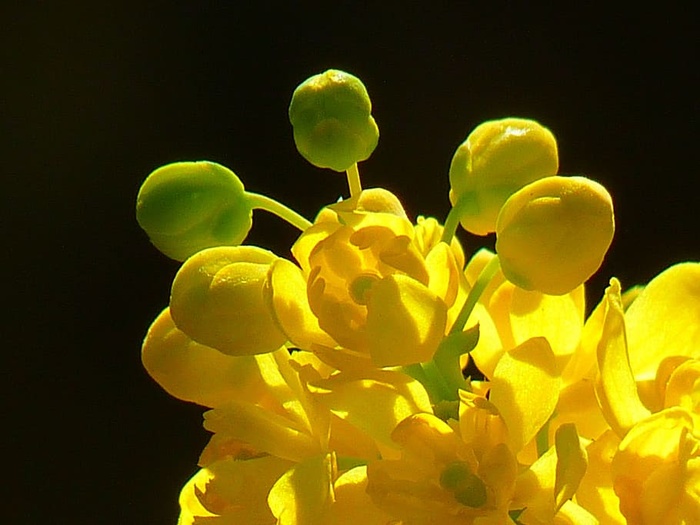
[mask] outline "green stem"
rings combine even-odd
[[[351,167],[346,170],[346,172],[350,193],[350,198],[354,197],[359,196],[362,191],[362,189],[357,162],[356,164],[355,162]]]
[[[451,241],[455,234],[461,218],[464,215],[468,208],[472,207],[474,203],[473,198],[471,193],[467,193],[460,198],[456,204],[452,207],[445,220],[443,233],[441,241],[450,244]]]
[[[250,204],[253,209],[262,209],[271,213],[281,218],[300,230],[304,231],[313,224],[302,216],[293,210],[273,199],[266,196],[249,192],[245,192]]]
[[[440,369],[433,360],[421,364],[421,365],[434,392],[438,397],[439,400],[457,400],[458,398],[457,390],[451,389],[447,380]]]
[[[461,310],[450,331],[450,334],[462,331],[477,302],[485,289],[498,271],[500,267],[498,256],[495,254],[482,270],[470,291]]]
[[[419,362],[411,365],[402,366],[401,370],[405,373],[421,383],[424,387],[429,396],[432,403],[436,403],[442,399],[443,393],[439,388],[439,386],[429,377],[424,368]]]

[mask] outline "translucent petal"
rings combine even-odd
[[[612,430],[608,430],[597,439],[588,445],[587,449],[588,461],[588,467],[576,493],[577,502],[593,514],[603,523],[619,525],[625,525],[626,521],[619,508],[619,499],[613,488],[613,481],[610,467],[620,442],[619,437]]]
[[[335,499],[332,485],[335,467],[333,458],[331,454],[326,454],[309,458],[290,469],[277,481],[269,492],[268,501],[269,506],[279,525],[319,525],[325,522],[326,513]]]
[[[428,286],[431,291],[441,298],[448,307],[452,306],[457,296],[460,285],[461,270],[457,265],[453,252],[446,243],[440,243],[432,249],[426,258],[426,264],[429,276],[429,282]]]
[[[252,402],[263,396],[264,389],[254,356],[228,356],[215,349],[196,343],[176,327],[170,316],[169,310],[167,307],[152,324],[144,341],[141,354],[143,365],[151,376],[169,393],[177,398],[210,407],[220,406],[231,399],[246,399]]]
[[[518,520],[525,524],[546,524],[551,523],[555,514],[555,503],[553,492],[555,483],[557,458],[554,447],[551,447],[545,454],[540,457],[527,469],[518,476],[516,483],[516,488],[512,504],[512,508],[526,508]]]
[[[336,222],[326,221],[316,223],[306,230],[300,236],[295,242],[291,249],[293,255],[300,265],[306,275],[311,271],[311,264],[309,260],[311,253],[320,242],[328,237],[342,226]]]
[[[683,363],[674,370],[668,381],[665,394],[665,407],[678,406],[684,408],[693,416],[696,429],[700,430],[700,360],[694,359]]]
[[[544,294],[536,291],[527,291],[517,287],[513,290],[510,309],[511,325],[515,342],[519,344],[533,337],[541,336],[547,339],[557,359],[558,369],[562,369],[578,346],[583,326],[585,303],[584,288],[582,284],[567,294],[556,296]]]
[[[267,495],[276,480],[294,464],[276,457],[262,457],[243,461],[228,459],[219,461],[200,471],[185,485],[180,496],[181,515],[179,525],[197,523],[196,517],[204,517],[221,516],[221,524],[245,523],[252,525],[272,525],[274,518],[267,504]],[[192,516],[191,521],[187,521],[187,516]]]
[[[385,278],[374,284],[371,291],[366,325],[372,359],[377,366],[388,366],[405,365],[429,361],[432,357],[445,333],[447,312],[444,302],[426,287],[409,277],[399,274],[395,274]]]
[[[491,384],[490,401],[497,407],[508,427],[511,450],[517,453],[532,439],[551,416],[557,403],[560,386],[560,379],[557,372],[555,357],[546,339],[542,338],[533,338],[516,347],[503,355],[495,369]]]
[[[584,508],[570,500],[565,502],[561,509],[557,513],[552,521],[552,525],[598,525],[599,523],[598,519]]]
[[[367,469],[364,465],[352,469],[339,476],[334,485],[335,499],[324,525],[385,525],[391,522],[392,516],[375,506],[366,491],[367,487]]]
[[[316,455],[320,452],[320,443],[310,435],[297,427],[292,420],[255,405],[233,401],[226,406],[206,412],[204,426],[209,431],[225,434],[230,437],[248,443],[258,450],[263,451],[275,456],[294,461],[300,461],[305,458]]]
[[[649,415],[649,411],[640,401],[635,381],[631,371],[628,357],[625,333],[625,321],[621,303],[619,282],[612,278],[610,286],[606,291],[606,307],[602,335],[597,350],[599,376],[596,385],[596,392],[604,417],[621,438],[636,423]]]
[[[505,422],[494,404],[484,397],[471,392],[460,390],[459,425],[460,432],[462,439],[470,445],[479,459],[488,451],[500,444],[508,442],[508,432]]]
[[[342,372],[310,385],[311,390],[323,404],[336,414],[359,428],[377,440],[389,446],[394,446],[390,435],[398,423],[412,414],[431,411],[430,401],[426,392],[421,384],[409,376],[398,371],[377,369],[360,373]]]
[[[268,285],[265,292],[273,313],[281,329],[287,336],[292,343],[301,349],[309,349],[314,343],[334,347],[336,342],[320,328],[318,320],[311,310],[307,296],[307,283],[300,269],[289,261],[280,258],[271,266],[267,281]]]
[[[630,521],[640,517],[644,483],[652,473],[663,466],[679,461],[679,444],[683,435],[693,428],[693,419],[684,409],[673,407],[652,415],[631,428],[620,444],[611,466],[615,491],[620,498],[621,511]]]
[[[687,262],[675,265],[661,273],[650,282],[631,305],[625,315],[628,337],[629,351],[631,367],[636,379],[652,379],[655,375],[658,364],[666,357],[676,355],[700,358],[700,263]]]
[[[564,424],[557,429],[555,437],[555,445],[557,457],[556,478],[554,492],[557,509],[560,509],[565,502],[574,496],[586,471],[588,462],[586,452],[579,438],[575,425],[571,424]]]

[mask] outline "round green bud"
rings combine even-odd
[[[272,263],[279,258],[271,252],[254,246],[224,246],[205,249],[186,260],[176,275],[171,289],[170,312],[176,326],[194,341],[233,356],[250,355],[274,351],[285,343],[287,338],[280,330],[265,301],[264,288],[267,284],[268,271]]]
[[[483,122],[474,129],[456,151],[451,163],[449,174],[451,188],[449,197],[453,206],[460,206],[460,222],[467,231],[479,235],[485,235],[495,231],[497,218],[501,207],[510,196],[528,183],[558,173],[558,154],[556,141],[551,131],[532,120],[512,118]]]
[[[136,214],[138,223],[148,235],[152,243],[165,255],[179,261],[183,261],[200,250],[216,246],[241,244],[246,237],[252,225],[252,208],[241,181],[230,169],[212,162],[203,161],[199,162],[179,162],[166,165],[153,171],[143,183],[137,197]]]
[[[366,88],[358,78],[348,73],[337,70],[330,70],[311,77],[297,87],[293,94],[289,109],[289,118],[293,128],[295,144],[302,156],[315,166],[323,168],[329,168],[339,172],[345,171],[357,162],[365,160],[371,155],[378,142],[379,132],[375,121],[371,114],[371,103]]]
[[[614,230],[614,215],[612,197],[601,184],[583,177],[571,177],[553,176],[536,181],[524,187],[512,195],[503,206],[497,220],[496,235],[496,248],[503,273],[508,280],[525,290],[534,290],[553,295],[561,295],[569,292],[587,280],[598,270],[612,241]]]

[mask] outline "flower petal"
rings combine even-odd
[[[233,398],[244,399],[253,401],[262,396],[263,386],[254,356],[229,356],[215,349],[196,343],[176,327],[167,307],[151,325],[142,347],[142,362],[149,374],[170,394],[180,399],[209,407],[221,406]]]
[[[503,355],[495,369],[491,385],[490,401],[497,407],[508,427],[511,450],[517,453],[532,439],[551,416],[557,403],[560,386],[560,379],[557,373],[555,357],[546,338],[538,337],[525,342]]]
[[[430,400],[424,388],[419,382],[407,375],[397,371],[376,369],[358,373],[342,372],[309,385],[311,392],[334,413],[358,427],[380,442],[394,447],[391,434],[398,423],[410,415],[422,412],[431,412]]]
[[[445,303],[425,286],[411,278],[401,274],[393,274],[377,282],[372,286],[368,309],[366,325],[371,357],[378,367],[404,365],[429,361],[432,357],[445,333],[447,314]]]
[[[334,495],[332,486],[334,466],[334,457],[330,454],[309,458],[293,467],[280,477],[269,492],[268,501],[269,506],[279,525],[319,525],[325,522],[325,516],[334,499]]]
[[[277,322],[282,330],[292,343],[301,349],[309,349],[314,343],[332,347],[336,345],[333,339],[320,328],[318,320],[311,310],[307,295],[307,283],[300,269],[288,260],[280,258],[273,263],[268,274],[267,285],[264,290],[265,296]]]
[[[674,355],[693,357],[700,357],[700,278],[700,263],[692,263],[688,262],[675,265],[661,273],[650,282],[630,306],[625,315],[628,337],[630,363],[633,373],[637,379],[652,379],[655,375],[658,364],[665,358]]]
[[[598,345],[597,352],[599,375],[596,385],[596,393],[603,413],[607,421],[620,437],[624,437],[625,433],[636,423],[648,416],[650,412],[642,403],[639,397],[636,384],[630,368],[625,333],[625,320],[620,295],[620,283],[613,277],[605,296],[606,306],[602,337]]]
[[[243,523],[254,525],[272,525],[275,519],[267,505],[267,495],[277,479],[292,466],[292,462],[269,456],[242,461],[227,459],[216,462],[194,475],[182,489],[179,501],[181,508],[179,525],[196,525],[202,517],[206,518],[221,517],[216,523],[226,524]]]
[[[256,449],[276,456],[294,461],[299,461],[307,457],[317,455],[320,451],[319,442],[311,436],[300,429],[296,428],[293,421],[256,405],[235,401],[231,401],[228,405],[206,412],[204,426],[208,431],[222,433],[233,438],[250,444]]]
[[[556,506],[559,510],[565,502],[574,496],[586,471],[588,462],[586,452],[580,441],[575,425],[571,424],[564,424],[557,429],[555,437],[555,445],[557,457],[556,478],[554,492]]]

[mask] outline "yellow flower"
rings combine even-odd
[[[171,395],[208,407],[203,426],[213,435],[199,457],[199,470],[181,491],[179,524],[326,525],[559,525],[700,523],[700,263],[678,263],[645,285],[624,292],[615,278],[586,320],[584,282],[599,268],[615,229],[612,199],[603,187],[587,178],[558,176],[557,144],[550,131],[523,118],[488,122],[476,128],[455,153],[450,169],[452,209],[443,223],[422,216],[413,224],[395,194],[381,188],[362,189],[357,163],[372,154],[378,135],[367,93],[359,79],[331,69],[306,81],[295,91],[289,113],[299,151],[314,164],[346,172],[351,197],[321,209],[313,223],[275,200],[248,192],[232,172],[214,163],[175,163],[155,171],[145,182],[137,202],[138,221],[161,251],[185,261],[174,279],[169,305],[151,325],[140,353],[147,372]],[[253,209],[274,213],[302,231],[292,248],[294,262],[257,247],[239,245],[250,229]],[[496,253],[478,248],[468,259],[454,235],[460,223],[474,234],[496,233]],[[477,380],[463,376],[466,364],[484,374]]]
[[[611,464],[614,490],[620,499],[620,509],[630,524],[683,523],[700,523],[700,429],[695,428],[690,414],[682,408],[672,407],[652,415],[636,424],[624,437]]]
[[[230,458],[220,460],[198,471],[182,489],[179,500],[181,509],[178,525],[197,525],[201,523],[209,523],[219,525],[231,525],[244,523],[251,525],[274,525],[276,521],[267,504],[268,493],[277,479],[294,464],[290,461],[270,456],[242,460]]]
[[[455,250],[433,245],[425,257],[415,242],[416,236],[413,225],[404,217],[392,213],[378,212],[346,211],[344,206],[337,206],[337,220],[326,214],[302,235],[291,249],[301,268],[282,262],[273,265],[269,281],[268,298],[278,323],[291,340],[301,348],[310,349],[336,367],[360,366],[357,362],[379,366],[394,366],[429,361],[446,332],[449,306],[454,305],[460,284],[459,271],[455,258]],[[425,237],[421,237],[420,248],[426,249]],[[450,264],[451,271],[445,272],[442,264]]]
[[[493,403],[481,396],[461,391],[459,422],[445,422],[430,414],[417,414],[404,419],[393,431],[391,437],[402,449],[398,459],[384,459],[370,463],[367,470],[368,481],[367,490],[376,506],[386,511],[405,525],[453,524],[458,525],[511,523],[511,516],[518,516],[518,523],[528,524],[561,523],[595,523],[590,520],[567,521],[567,516],[591,517],[586,511],[571,501],[586,468],[585,452],[573,426],[566,427],[557,434],[557,445],[531,466],[520,466],[511,447],[507,422]]]
[[[376,505],[390,513],[406,525],[449,524],[461,524],[478,523],[478,518],[496,518],[505,522],[508,518],[508,503],[514,487],[517,470],[517,464],[513,455],[505,444],[496,445],[479,459],[475,456],[474,451],[451,426],[434,416],[427,414],[417,414],[402,421],[392,433],[392,439],[401,446],[401,458],[377,461],[368,465],[368,492]]]
[[[700,264],[684,262],[663,272],[642,289],[625,312],[618,282],[614,279],[606,292],[599,322],[600,330],[597,346],[598,376],[596,391],[602,412],[612,429],[589,447],[593,459],[588,473],[582,484],[581,500],[587,507],[614,523],[694,523],[700,519],[700,478],[699,415],[700,339],[696,317],[700,309],[700,290],[697,286]],[[651,369],[656,377],[649,377]]]

